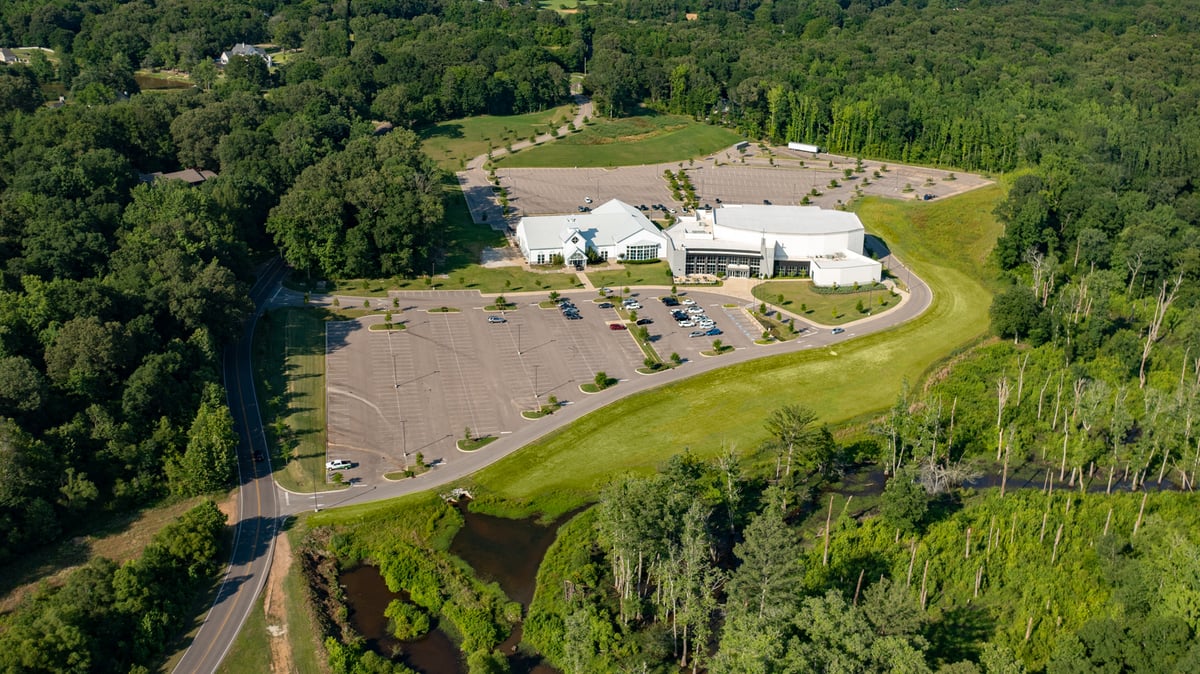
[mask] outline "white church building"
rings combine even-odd
[[[665,258],[671,245],[670,239],[660,230],[637,208],[614,199],[588,212],[567,215],[533,216],[523,217],[516,228],[516,240],[528,264],[537,265],[560,263],[579,270],[586,268],[589,260],[639,261]]]
[[[856,215],[845,211],[827,210],[814,206],[755,205],[727,205],[713,209],[702,209],[682,218],[666,232],[672,243],[666,255],[674,275],[709,274],[736,277],[767,278],[779,276],[808,276],[816,286],[844,286],[876,282],[881,279],[882,265],[864,254],[865,229]]]

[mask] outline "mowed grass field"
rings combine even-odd
[[[611,269],[595,271],[589,268],[587,275],[590,282],[597,287],[608,287],[617,292],[625,286],[641,286],[645,285],[668,286],[672,285],[672,276],[669,265],[665,260],[656,263],[646,264],[626,264],[623,269]]]
[[[544,133],[569,121],[573,115],[571,105],[564,105],[546,111],[510,116],[494,116],[486,115],[447,121],[419,130],[418,135],[422,142],[422,148],[441,168],[453,171],[460,169],[465,161],[488,152],[489,148],[502,148],[510,142],[525,140],[534,135]]]
[[[827,325],[839,325],[881,313],[895,307],[899,300],[884,289],[866,290],[844,293],[821,293],[814,290],[810,280],[777,280],[759,284],[752,289],[753,296],[769,305],[778,306],[818,324]],[[857,311],[857,302],[862,300],[864,312]],[[781,294],[784,301],[778,301]],[[865,310],[870,309],[869,315]]]
[[[316,308],[297,308],[271,310],[260,321],[255,337],[255,364],[260,406],[265,409],[264,420],[271,439],[273,476],[286,489],[304,493],[331,488],[325,481],[326,434],[325,375],[325,322],[333,317],[332,313]]]
[[[762,423],[773,410],[784,404],[803,404],[815,410],[823,423],[837,424],[877,412],[893,403],[905,380],[916,383],[934,364],[986,334],[992,289],[984,277],[988,255],[1002,228],[991,213],[1004,192],[1000,186],[992,186],[934,203],[868,199],[855,208],[869,231],[880,237],[933,288],[935,299],[930,309],[920,317],[894,329],[837,344],[833,347],[767,358],[726,368],[617,401],[478,473],[471,481],[482,496],[521,503],[552,516],[577,506],[614,475],[629,471],[650,472],[673,454],[687,450],[698,456],[712,457],[730,448],[746,453],[768,437]]]
[[[579,132],[496,159],[496,164],[510,168],[551,167],[603,167],[651,164],[680,161],[712,153],[738,142],[742,137],[730,130],[697,122],[687,117],[646,112],[633,117],[615,119],[595,118]]]

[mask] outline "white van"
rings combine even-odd
[[[347,470],[353,467],[353,463],[351,461],[343,459],[336,459],[334,460],[327,461],[326,466],[327,471]]]

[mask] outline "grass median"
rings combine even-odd
[[[267,313],[261,320],[255,335],[255,365],[259,402],[264,412],[263,420],[272,448],[274,477],[284,487],[292,491],[307,492],[334,488],[326,484],[324,463],[326,455],[325,352],[325,323],[336,316],[331,312],[316,308],[282,308]]]
[[[894,401],[905,381],[916,382],[936,363],[986,334],[992,289],[979,273],[1001,228],[990,213],[1004,192],[996,185],[932,204],[869,199],[856,207],[868,229],[880,237],[934,289],[934,304],[921,316],[894,329],[822,348],[742,363],[619,400],[478,473],[472,480],[482,492],[528,505],[551,516],[571,510],[614,474],[629,471],[650,472],[673,454],[688,448],[695,455],[711,457],[730,447],[744,452],[768,438],[762,421],[782,404],[800,403],[813,408],[824,423],[839,424],[884,409]]]
[[[899,297],[893,297],[887,289],[882,286],[853,292],[822,292],[814,288],[810,280],[770,280],[751,289],[754,297],[765,303],[779,307],[819,324],[828,325],[839,325],[884,312],[898,305]],[[864,310],[860,311],[856,308],[860,302]]]

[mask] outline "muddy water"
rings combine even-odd
[[[537,570],[560,525],[576,513],[570,513],[550,526],[538,525],[534,519],[514,520],[472,513],[463,508],[464,524],[452,541],[450,552],[465,560],[482,580],[496,582],[510,599],[518,602],[527,609],[534,593]],[[360,566],[341,575],[354,628],[366,639],[367,646],[383,656],[399,660],[422,674],[465,674],[467,670],[457,647],[441,629],[434,629],[424,638],[411,642],[400,642],[389,635],[384,610],[393,599],[407,599],[403,594],[391,592],[375,566]],[[518,624],[509,639],[499,646],[500,652],[507,654],[512,674],[557,674],[557,670],[544,663],[539,656],[520,650],[522,630]]]
[[[346,592],[352,626],[366,639],[367,647],[383,656],[399,660],[411,668],[424,674],[466,674],[467,670],[457,647],[441,629],[433,629],[423,638],[410,642],[399,642],[387,632],[388,620],[383,613],[393,599],[408,599],[403,593],[395,593],[389,590],[377,567],[364,565],[341,574],[339,580]]]
[[[548,548],[554,541],[558,527],[575,513],[570,514],[549,526],[538,525],[534,519],[515,520],[468,512],[463,508],[464,526],[459,530],[450,546],[450,552],[465,560],[483,581],[496,581],[509,598],[527,608],[532,600],[536,583],[537,570]]]

